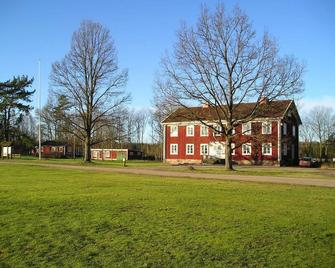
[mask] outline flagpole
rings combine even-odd
[[[39,125],[38,130],[39,148],[39,160],[41,160],[41,64],[40,60],[38,61],[39,83],[38,98],[39,116]]]

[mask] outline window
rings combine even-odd
[[[201,144],[200,147],[200,155],[208,155],[208,144]]]
[[[214,128],[213,135],[217,136],[221,136],[222,129],[220,125],[216,124],[218,125],[214,125]]]
[[[295,158],[295,146],[296,145],[292,144],[291,149],[291,157],[293,161]]]
[[[283,145],[283,155],[286,156],[287,156],[287,145],[285,142]]]
[[[98,157],[98,152],[97,151],[93,151],[93,157],[96,158]]]
[[[248,123],[243,123],[242,126],[242,135],[251,135],[251,122],[246,122]]]
[[[177,125],[174,125],[170,126],[170,136],[173,137],[177,137],[178,135],[178,126]]]
[[[243,144],[242,147],[242,155],[251,155],[251,144],[249,143],[245,144]]]
[[[186,136],[194,136],[194,125],[189,125],[191,126],[187,126],[186,129]]]
[[[170,154],[173,155],[177,155],[178,153],[178,144],[171,144],[170,147]]]
[[[232,155],[235,155],[235,143],[231,143]]]
[[[271,134],[272,131],[271,126],[272,126],[271,122],[262,122],[262,134]]]
[[[272,144],[270,143],[263,143],[262,146],[262,154],[265,155],[272,155]]]
[[[56,147],[52,146],[51,148],[51,152],[55,152],[56,151]]]
[[[186,144],[186,155],[193,155],[194,153],[194,144]]]
[[[287,135],[287,123],[284,122],[283,125],[283,135]]]
[[[203,125],[200,127],[200,136],[208,136],[208,127]]]
[[[110,158],[110,151],[108,150],[106,151],[105,152],[105,157]]]
[[[292,134],[295,138],[296,134],[296,127],[294,124],[292,127]]]

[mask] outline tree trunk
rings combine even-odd
[[[226,137],[225,152],[226,152],[225,155],[225,166],[226,170],[233,170],[232,159],[232,155],[231,144],[232,140],[230,136],[228,137]]]
[[[76,145],[75,134],[73,137],[73,159],[76,159]]]
[[[85,162],[91,162],[91,138],[89,134],[87,134],[87,135],[84,142],[85,144],[84,143],[85,148],[84,159]]]

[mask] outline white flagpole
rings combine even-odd
[[[38,63],[39,71],[39,82],[38,99],[39,115],[39,124],[38,131],[39,147],[39,160],[41,160],[41,63],[39,59]]]

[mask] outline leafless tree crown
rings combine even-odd
[[[304,68],[295,58],[290,56],[280,57],[276,43],[266,32],[259,40],[248,18],[237,6],[231,15],[226,14],[222,5],[218,5],[213,15],[204,6],[196,27],[189,27],[184,24],[178,33],[178,41],[175,46],[173,55],[169,55],[162,59],[163,73],[165,78],[162,93],[164,97],[176,105],[184,107],[206,103],[218,109],[227,119],[231,118],[233,122],[238,118],[232,118],[232,111],[241,103],[253,101],[258,102],[263,96],[269,100],[290,97],[301,92],[303,88],[302,76]],[[243,119],[247,121],[254,114],[254,110],[248,117]]]
[[[119,70],[116,51],[113,41],[108,30],[98,23],[87,21],[83,21],[78,30],[74,32],[70,50],[61,61],[54,63],[52,67],[51,80],[55,93],[65,95],[70,102],[72,108],[70,113],[66,115],[66,119],[71,122],[74,133],[84,140],[89,148],[93,142],[94,135],[99,129],[104,127],[110,123],[110,119],[115,109],[129,100],[129,95],[125,94],[123,89],[128,77],[127,70]]]

